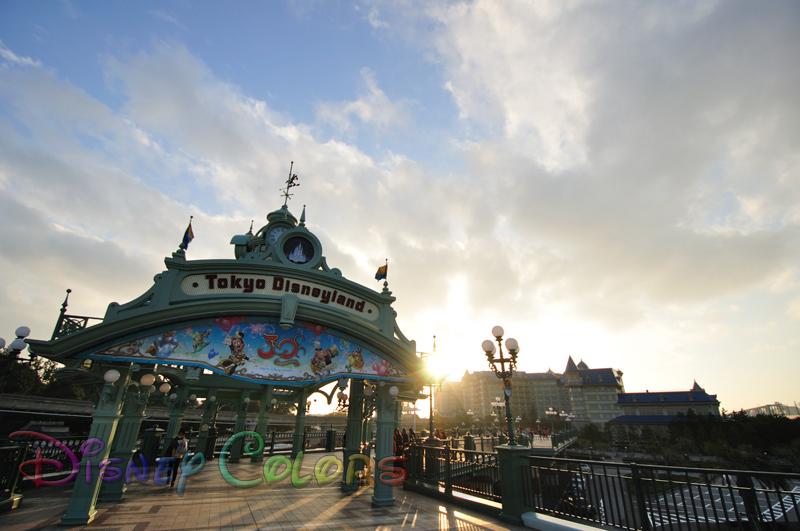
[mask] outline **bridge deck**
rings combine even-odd
[[[372,488],[365,487],[351,494],[342,493],[337,482],[320,487],[313,480],[304,488],[294,488],[289,478],[267,487],[265,483],[253,488],[243,489],[232,487],[224,480],[215,461],[207,464],[201,472],[188,479],[184,496],[177,495],[176,488],[154,486],[151,475],[148,484],[131,484],[123,502],[116,503],[99,503],[97,518],[84,529],[130,531],[216,529],[236,530],[243,529],[279,531],[289,530],[340,529],[403,529],[426,530],[451,529],[486,530],[523,529],[500,522],[495,518],[418,494],[395,488],[395,506],[378,508],[371,505]],[[59,525],[71,492],[71,486],[43,487],[37,491],[28,491],[21,507],[0,515],[0,527],[5,531],[19,531],[32,529],[53,531],[66,529]],[[263,464],[242,463],[228,465],[232,474],[241,479],[263,478]],[[318,453],[306,455],[300,475],[312,474],[315,462],[324,455],[342,455]]]

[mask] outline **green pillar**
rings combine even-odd
[[[273,396],[274,386],[268,385],[263,389],[259,399],[260,403],[258,418],[255,432],[262,436],[266,440],[266,434],[272,407],[271,403]],[[263,462],[263,452],[251,456],[251,462]]]
[[[358,482],[354,481],[352,485],[346,485],[346,472],[349,465],[349,457],[360,453],[360,449],[363,417],[363,389],[364,385],[363,380],[350,379],[350,394],[347,419],[347,426],[345,434],[346,438],[343,453],[343,463],[344,469],[341,481],[341,489],[345,491],[353,491],[358,490]]]
[[[402,430],[402,418],[403,402],[399,400],[395,400],[395,427]]]
[[[375,451],[375,459],[376,463],[387,457],[393,456],[393,434],[395,427],[396,408],[394,399],[389,392],[389,385],[377,386],[376,406],[377,416],[376,420],[377,428]],[[388,506],[394,504],[393,487],[376,479],[372,501],[372,506]]]
[[[240,397],[234,429],[234,433],[239,433],[245,430],[250,391],[248,390],[243,390]],[[234,463],[238,463],[241,458],[243,449],[244,441],[242,438],[238,438],[231,446],[229,458],[229,462]]]
[[[103,449],[95,455],[82,457],[77,480],[74,485],[66,513],[61,520],[62,525],[85,525],[92,521],[97,514],[96,505],[100,489],[99,472],[99,462],[109,457],[111,449],[111,443],[118,425],[124,392],[128,384],[130,376],[130,367],[114,367],[120,374],[118,381],[114,384],[105,383],[100,394],[88,437],[100,439],[104,444]],[[87,471],[91,467],[90,481],[86,481]]]
[[[303,450],[302,445],[304,437],[306,409],[306,403],[308,395],[308,390],[305,388],[301,388],[298,393],[297,409],[291,454],[292,459],[296,458],[299,452]]]
[[[123,396],[122,414],[112,444],[110,458],[121,459],[121,463],[115,464],[125,471],[125,466],[133,456],[135,447],[148,399],[150,395],[149,389],[131,382]],[[127,488],[125,481],[116,481],[114,482],[103,482],[101,490],[102,501],[121,501]]]
[[[189,386],[182,385],[170,395],[175,393],[178,397],[174,400],[168,400],[169,406],[169,422],[164,437],[164,441],[160,455],[164,457],[170,443],[177,435],[183,422],[185,409],[187,405],[187,401],[189,394]]]
[[[503,445],[497,447],[502,497],[502,511],[499,516],[501,520],[517,525],[523,525],[521,515],[527,511],[524,504],[523,491],[520,487],[523,483],[523,473],[530,474],[530,466],[526,458],[530,453],[529,448],[517,445],[513,446]]]
[[[201,425],[196,445],[195,452],[202,452],[207,459],[209,457],[205,454],[208,452],[207,444],[208,446],[209,433],[210,425],[214,417],[214,414],[216,410],[216,401],[209,400],[209,397],[216,396],[217,392],[217,388],[209,388],[204,404],[203,411],[201,418]]]

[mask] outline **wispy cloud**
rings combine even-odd
[[[405,126],[409,122],[410,115],[407,108],[412,102],[406,99],[392,101],[378,86],[374,72],[368,68],[362,68],[361,74],[366,90],[357,100],[353,101],[330,103],[317,103],[317,120],[332,124],[341,131],[347,131],[354,127],[353,118],[357,118],[362,124],[369,124],[382,129]]]
[[[174,16],[168,13],[163,10],[159,9],[160,10],[148,10],[147,13],[152,17],[175,25],[186,31],[189,31],[187,27],[182,23]]]
[[[41,62],[37,60],[34,60],[28,57],[21,57],[17,55],[9,49],[0,41],[0,57],[12,63],[19,65],[28,66],[41,67]]]

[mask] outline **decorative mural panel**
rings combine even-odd
[[[180,286],[185,295],[196,296],[242,294],[266,295],[279,297],[286,293],[295,293],[299,299],[324,304],[371,321],[378,320],[380,313],[378,306],[361,298],[333,289],[322,284],[273,275],[213,274],[203,274],[189,275],[182,279]]]
[[[86,357],[93,359],[125,359],[132,362],[159,363],[199,366],[234,377],[267,382],[303,382],[335,379],[342,375],[403,379],[407,377],[401,369],[372,351],[345,338],[340,337],[323,326],[310,323],[284,330],[275,323],[244,317],[225,317],[170,329],[123,342],[95,352]]]

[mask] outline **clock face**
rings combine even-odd
[[[286,228],[282,227],[276,227],[269,232],[268,239],[270,243],[275,244],[275,243],[281,234],[287,230]]]

